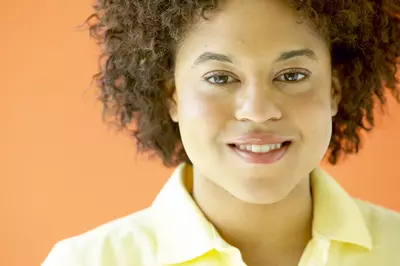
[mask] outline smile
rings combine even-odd
[[[277,144],[268,144],[264,145],[246,144],[242,144],[238,145],[234,144],[236,148],[237,148],[244,151],[250,151],[254,153],[265,153],[273,150],[277,150],[281,148],[283,144],[284,143],[281,143]]]
[[[293,143],[290,141],[274,144],[265,144],[261,145],[253,144],[229,144],[230,149],[235,152],[236,155],[243,160],[248,163],[257,164],[272,164],[278,162],[286,153],[289,147]]]

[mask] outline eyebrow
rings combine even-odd
[[[298,50],[294,50],[288,51],[281,53],[277,59],[276,58],[275,62],[280,62],[285,61],[291,59],[295,57],[299,57],[304,56],[314,61],[318,61],[318,59],[315,53],[310,49],[300,49]],[[210,52],[206,52],[202,54],[194,61],[193,67],[203,63],[211,60],[216,61],[230,63],[232,64],[235,60],[234,58],[226,55],[217,53]]]
[[[291,58],[304,56],[314,61],[318,61],[318,58],[313,50],[309,49],[300,49],[298,50],[293,50],[281,53],[279,57],[275,60],[275,62],[279,62],[291,59]]]
[[[193,65],[195,66],[211,60],[223,62],[232,63],[234,62],[234,59],[232,57],[218,53],[206,52],[202,54],[195,60]]]

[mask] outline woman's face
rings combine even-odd
[[[221,10],[213,13],[208,21],[202,19],[186,36],[176,55],[175,88],[170,113],[173,120],[178,122],[185,151],[193,164],[195,171],[241,200],[252,203],[273,203],[285,198],[298,184],[305,180],[323,157],[328,147],[331,135],[332,117],[336,112],[339,97],[332,85],[332,74],[329,48],[308,22],[299,23],[300,17],[282,0],[227,0],[220,4]],[[281,142],[285,144],[279,149]]]

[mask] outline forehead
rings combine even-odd
[[[249,59],[274,57],[283,51],[310,48],[318,54],[327,56],[328,51],[328,47],[323,40],[314,29],[312,23],[308,21],[302,21],[300,15],[283,0],[225,0],[220,5],[218,10],[208,15],[209,20],[201,19],[186,36],[185,40],[183,41],[181,49],[186,59],[191,58],[198,54],[207,50],[227,53],[231,53],[238,57],[242,56]]]

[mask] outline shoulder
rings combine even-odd
[[[359,208],[364,218],[368,225],[371,232],[377,234],[385,232],[387,230],[391,230],[392,234],[397,230],[398,236],[400,236],[400,213],[385,208],[377,205],[356,199],[354,199]]]
[[[356,202],[364,218],[368,228],[371,235],[373,244],[372,253],[380,257],[384,257],[391,258],[395,260],[400,264],[400,254],[399,250],[400,244],[400,213],[363,201],[355,199]]]
[[[151,208],[149,208],[110,222],[83,234],[63,240],[56,244],[41,266],[96,266],[111,265],[115,266],[142,265],[155,265],[155,236]]]

